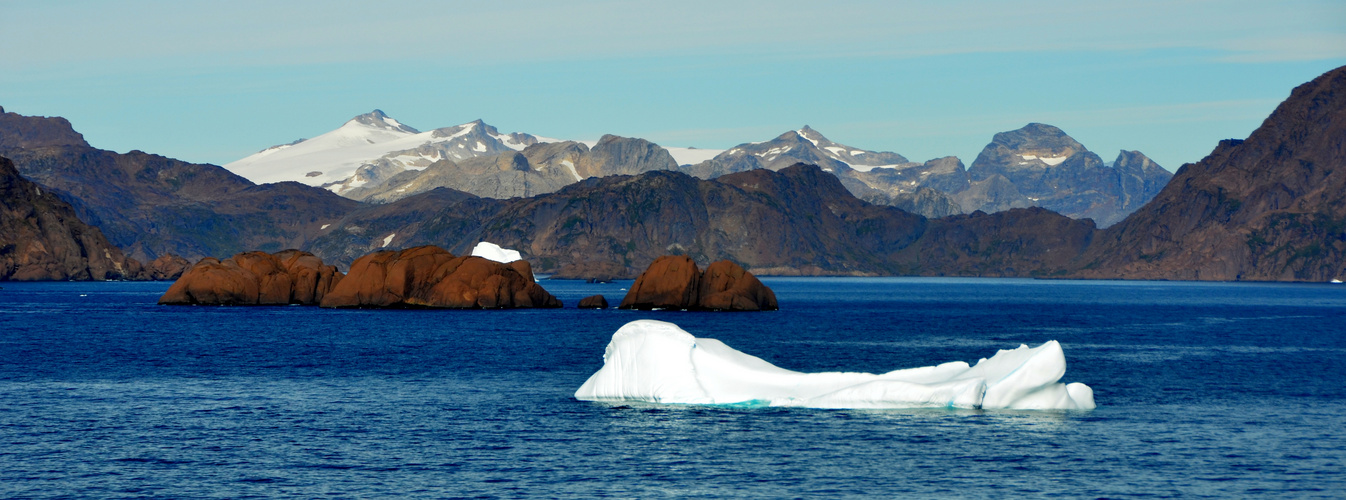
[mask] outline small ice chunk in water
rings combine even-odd
[[[921,408],[932,407],[1000,409],[1095,409],[1092,390],[1082,383],[1063,384],[1058,382],[1065,372],[1065,358],[1059,343],[1052,340],[1032,349],[1025,345],[1002,351],[972,366],[960,361],[877,374],[846,372],[804,373],[787,370],[734,349],[715,339],[696,338],[672,323],[640,319],[624,325],[613,336],[604,353],[604,365],[575,392],[575,399],[590,401],[639,401],[643,402],[720,405],[745,403],[820,408]]]
[[[475,246],[471,253],[472,256],[479,256],[496,262],[505,263],[521,260],[521,254],[515,250],[503,248],[493,243],[482,241]]]

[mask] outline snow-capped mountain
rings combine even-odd
[[[351,119],[339,128],[314,138],[272,147],[223,166],[231,171],[259,184],[292,181],[325,188],[346,196],[358,189],[363,193],[371,192],[396,175],[411,170],[420,171],[441,160],[459,161],[520,151],[533,144],[564,142],[560,140],[521,133],[504,134],[480,120],[459,125],[422,132],[401,123],[378,110]],[[677,164],[688,165],[702,162],[721,154],[723,150],[667,147]],[[590,148],[598,142],[584,142]]]
[[[521,150],[532,144],[556,140],[519,133],[505,134],[479,120],[456,126],[422,132],[400,123],[378,109],[350,120],[337,129],[313,138],[273,147],[223,166],[231,171],[257,183],[295,181],[314,186],[322,186],[338,193],[373,182],[379,182],[404,170],[420,170],[441,159],[463,159]]]

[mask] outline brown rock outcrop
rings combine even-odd
[[[578,308],[583,309],[605,309],[610,306],[603,295],[594,295],[592,296],[586,297],[580,300],[578,304]]]
[[[145,270],[146,278],[158,281],[175,280],[192,267],[192,263],[183,257],[170,253],[165,253],[149,263],[145,265]]]
[[[685,256],[662,256],[653,261],[647,269],[637,278],[620,305],[620,309],[694,309],[698,303],[699,283],[701,272],[693,260]]]
[[[504,264],[473,256],[458,257],[439,247],[428,245],[403,250],[378,252],[359,258],[352,264],[350,272],[321,302],[321,307],[381,307],[388,308],[411,307],[453,308],[560,308],[562,303],[534,281],[530,266],[525,260]]]
[[[204,258],[180,277],[159,300],[159,304],[174,305],[284,305],[291,304],[316,305],[341,280],[342,274],[333,266],[323,264],[321,260],[309,253],[296,250],[287,250],[273,254],[257,251],[241,253],[223,261],[210,257]]]
[[[750,311],[779,309],[774,293],[754,276],[735,263],[726,260],[712,263],[703,274],[691,258],[684,256],[664,256],[657,259],[638,277],[619,307],[623,309],[662,309]]]

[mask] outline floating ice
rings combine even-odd
[[[822,408],[915,408],[932,407],[1000,409],[1094,409],[1093,391],[1083,383],[1060,384],[1066,368],[1063,350],[1055,340],[1032,349],[1024,345],[1012,350],[1002,350],[989,359],[981,359],[974,367],[960,361],[877,374],[844,372],[804,373],[779,368],[761,359],[735,350],[715,339],[695,338],[672,323],[641,319],[626,324],[615,333],[604,354],[604,366],[576,390],[575,399],[590,401],[631,401],[713,405],[744,404]]]
[[[514,261],[521,260],[521,255],[517,250],[505,249],[493,243],[482,241],[475,246],[471,253],[472,256],[477,256],[501,263],[509,263]]]

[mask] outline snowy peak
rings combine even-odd
[[[488,150],[499,150],[501,146],[506,150],[520,151],[533,144],[540,142],[547,142],[529,134],[515,132],[507,134],[500,133],[495,127],[487,124],[480,118],[471,122],[456,126],[437,129],[431,133],[434,138],[446,141],[453,141],[457,140],[467,145],[462,148],[484,153]],[[499,146],[492,149],[492,145]]]

